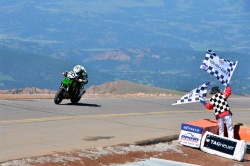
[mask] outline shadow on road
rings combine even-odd
[[[73,104],[71,103],[67,103],[65,104],[59,104],[62,105],[68,105],[81,106],[95,107],[101,107],[101,105],[96,104],[82,103]]]

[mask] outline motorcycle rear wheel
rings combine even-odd
[[[80,101],[81,97],[76,97],[78,98],[72,97],[71,96],[70,100],[72,104],[76,104]]]

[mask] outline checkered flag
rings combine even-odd
[[[217,78],[223,85],[226,85],[230,80],[234,70],[236,68],[237,64],[238,61],[234,62],[227,60],[223,59],[215,54],[213,51],[209,50],[207,50],[207,53],[200,68],[206,71]]]
[[[203,84],[197,88],[191,91],[187,94],[182,97],[180,97],[182,98],[171,105],[175,105],[188,103],[197,102],[201,99],[199,98],[203,98],[205,100],[207,92],[207,89],[206,89],[210,84],[210,82],[206,82],[208,83]]]

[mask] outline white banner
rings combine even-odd
[[[212,154],[235,160],[242,161],[246,152],[246,142],[243,140],[230,139],[230,138],[219,136],[207,131],[203,136],[202,138],[201,145],[200,147],[202,151]]]
[[[234,62],[227,60],[223,59],[215,54],[215,53],[210,50],[208,50],[204,60],[203,61],[202,66],[201,64],[200,68],[206,71],[210,74],[214,76],[224,85],[225,85],[229,82],[234,71],[237,65],[237,62],[239,61]]]
[[[203,84],[197,88],[191,91],[187,94],[182,97],[180,97],[182,98],[171,105],[175,105],[188,103],[197,102],[200,100],[200,97],[204,99],[202,100],[205,100],[207,92],[207,89],[206,89],[209,85],[210,83],[209,82],[204,84]]]
[[[191,124],[182,123],[181,129],[181,133],[180,133],[178,142],[183,145],[189,146],[191,147],[200,148],[200,145],[202,137],[203,128],[198,126],[190,125]]]

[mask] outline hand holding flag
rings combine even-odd
[[[204,99],[200,97],[200,99],[199,97],[200,103],[201,103],[205,105],[206,103]]]

